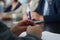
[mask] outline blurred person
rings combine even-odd
[[[48,15],[45,15],[44,18],[45,22],[48,23],[56,23],[56,22],[60,23],[60,17],[59,19],[60,15],[60,8],[59,3],[60,5],[59,1],[60,2],[59,0],[52,0],[48,1],[49,13],[47,11]]]
[[[18,18],[22,19],[23,12],[24,14],[25,12],[25,8],[26,10],[25,6],[26,8],[25,4],[21,4],[18,0],[11,0],[11,4],[12,3],[8,8],[6,8],[5,12],[9,14],[6,14],[6,15],[10,14],[9,15],[8,18],[10,15],[11,19],[12,17],[11,18],[12,14],[15,14],[16,18]]]
[[[50,0],[43,0],[45,1],[43,14],[44,15],[44,19],[46,23],[51,23],[49,22],[54,23],[56,22],[56,16],[57,18],[56,14],[57,10],[55,7],[57,7],[55,5],[57,4],[53,4],[55,3],[55,0],[54,1],[54,2],[52,0],[48,1]]]
[[[10,6],[12,4],[11,1],[12,0],[4,0],[6,3],[6,8]]]
[[[59,26],[60,25],[60,0],[49,0],[49,1],[47,0],[49,6],[48,7],[49,7],[49,13],[47,12],[49,15],[45,15],[44,18],[46,24],[47,23],[48,24],[48,27],[46,26],[46,31],[52,32],[53,34],[50,33],[51,35],[49,35],[51,37],[51,35],[54,35],[54,38],[56,36],[56,38],[59,38],[59,39],[56,40],[60,40],[60,38],[59,37],[60,35],[58,36],[58,34],[60,34],[60,31],[59,31],[60,29],[59,29],[60,27]],[[54,33],[56,33],[55,35]],[[45,32],[48,33],[48,32]],[[55,38],[53,39],[54,40]],[[49,29],[47,30],[47,29]],[[53,24],[53,25],[52,25]],[[57,35],[56,35],[57,34]]]
[[[2,22],[0,22],[0,38],[1,40],[41,40],[41,30],[40,30],[40,26],[38,26],[37,29],[36,26],[34,27],[34,23],[32,21],[26,20],[25,21],[21,21],[18,25],[20,25],[21,30],[19,30],[21,32],[25,31],[26,29],[27,28],[27,36],[24,37],[21,37],[20,38],[13,34],[5,24],[3,24]],[[31,23],[33,25],[33,27],[28,27],[28,28],[27,27]],[[27,24],[25,28],[25,25],[20,23],[24,23]],[[29,24],[26,23],[29,22]],[[23,28],[21,28],[22,26]],[[25,30],[22,29],[25,29]],[[28,21],[26,22],[26,21]],[[17,26],[17,27],[19,27]],[[33,23],[33,24],[32,23]],[[23,31],[22,31],[23,30]],[[32,31],[33,30],[33,31]]]
[[[56,40],[55,38],[58,38],[57,40],[60,40],[60,38],[59,37],[60,37],[60,31],[59,30],[60,30],[59,28],[60,28],[59,25],[60,24],[60,0],[42,0],[41,4],[38,5],[42,5],[42,7],[40,6],[36,10],[35,12],[37,12],[39,14],[39,13],[42,13],[43,14],[42,16],[44,17],[44,21],[45,21],[45,23],[47,23],[48,25],[46,26],[46,30],[45,30],[46,32],[43,33],[43,37],[45,40]],[[50,38],[50,37],[53,37],[53,38]],[[47,36],[47,34],[49,35]],[[41,10],[40,9],[41,9]],[[41,12],[40,12],[41,11]],[[53,36],[52,36],[53,35]],[[58,35],[59,35],[59,36]],[[47,37],[46,36],[47,36]]]
[[[34,11],[37,12],[37,14],[40,14],[43,17],[45,23],[60,23],[60,6],[59,5],[60,3],[59,3],[60,1],[59,0],[42,0],[41,2],[39,2],[40,3],[36,10]],[[54,27],[52,28],[51,26],[49,29],[51,28],[52,30],[58,30],[59,31],[59,27]],[[47,8],[46,8],[46,5],[47,5]],[[45,13],[44,13],[44,10],[45,10]],[[58,32],[59,34],[60,32]],[[38,17],[38,16],[35,16]],[[47,10],[49,10],[47,11]],[[55,28],[57,28],[55,29]],[[46,8],[46,9],[45,8]],[[48,12],[49,11],[49,12]],[[46,14],[45,14],[46,13]],[[41,14],[42,14],[42,15]],[[48,15],[47,15],[48,14]],[[57,31],[56,31],[57,32]]]
[[[6,7],[6,1],[5,0],[1,0],[0,3],[1,6],[0,7],[1,12],[3,13]]]
[[[56,22],[60,22],[59,15],[60,15],[59,12],[59,4],[58,6],[59,1],[58,3],[59,0],[58,1],[54,0],[54,2],[51,0],[43,0],[39,1],[39,4],[36,10],[32,13],[30,14],[33,15],[37,15],[33,17],[32,15],[32,19],[34,19],[39,20],[37,19],[41,20],[40,19],[46,22],[46,23],[50,23],[54,22],[52,23]],[[25,18],[27,19],[27,15]],[[54,4],[55,3],[57,4]],[[56,7],[56,5],[57,5],[57,6]],[[42,14],[42,15],[41,16],[41,14]]]
[[[17,21],[23,20],[22,19],[23,14],[26,12],[26,5],[24,3],[22,4],[17,0],[9,0],[12,2],[7,1],[12,4],[4,10],[6,11],[2,14],[0,14],[1,19],[4,20],[8,20],[3,22],[6,24],[11,26],[8,27],[14,26],[11,24],[15,24],[16,20]],[[11,21],[10,22],[10,20],[11,20]],[[15,20],[15,21],[14,22],[14,20]]]
[[[28,0],[29,9],[30,9],[31,17],[32,17],[32,21],[34,18],[36,20],[44,21],[43,16],[42,16],[42,13],[40,13],[41,12],[41,10],[36,10],[38,8],[41,9],[39,6],[42,6],[42,5],[40,5],[41,0]],[[28,13],[26,13],[23,15],[23,20],[28,19]],[[39,12],[35,12],[35,11],[39,11]],[[28,9],[27,10],[28,11]],[[39,14],[41,14],[39,15]],[[38,14],[39,13],[39,14]]]
[[[4,5],[3,0],[0,0],[0,13],[3,13],[4,11]]]
[[[7,5],[5,0],[2,0],[4,4],[4,11],[6,7],[6,5]]]

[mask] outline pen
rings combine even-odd
[[[30,10],[28,14],[29,18],[27,19],[31,20],[31,15]]]

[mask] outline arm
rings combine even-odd
[[[7,19],[5,20],[11,20],[15,18],[17,20],[23,19],[22,18],[22,14],[21,14],[18,12],[15,13],[11,12],[10,13],[6,13],[0,14],[0,16],[3,20]]]
[[[24,31],[23,29],[26,29],[26,27],[28,27],[27,29],[27,34],[29,34],[26,37],[24,37],[24,39],[31,39],[31,40],[36,40],[41,38],[41,33],[42,33],[42,30],[39,29],[42,29],[42,26],[40,25],[40,26],[34,26],[35,25],[34,22],[25,20],[25,21],[22,21],[18,23],[17,26],[14,27],[13,30],[11,30],[14,34],[16,34],[17,36],[20,35],[20,33],[22,33]],[[28,25],[32,25],[32,27],[30,27]],[[39,30],[39,33],[38,30]],[[34,37],[34,36],[36,36]],[[21,22],[22,22],[22,23]],[[41,27],[40,26],[41,26]],[[22,30],[23,30],[23,31]],[[22,31],[22,32],[21,31]],[[35,38],[36,37],[36,38]]]
[[[17,36],[13,35],[13,33],[11,33],[11,32],[6,25],[1,22],[0,23],[0,27],[1,25],[0,30],[0,39],[3,40],[38,40],[36,39],[40,40],[41,39],[36,36],[32,34],[28,34],[26,37],[22,37],[18,38]]]
[[[7,20],[5,19],[10,20],[12,19],[12,15],[11,14],[3,13],[4,14],[0,14],[0,18],[2,18],[2,20]]]
[[[38,15],[40,14],[36,12],[31,12],[32,20],[34,19],[37,20],[44,21],[44,17],[42,15]]]

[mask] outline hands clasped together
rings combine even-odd
[[[28,35],[29,34],[33,34],[39,37],[41,37],[42,31],[42,26],[35,24],[33,21],[29,20],[23,20],[19,22],[16,26],[11,28],[11,31],[18,36],[19,35],[23,32],[26,31]]]

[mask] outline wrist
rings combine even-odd
[[[33,34],[37,36],[37,37],[41,37],[42,35],[42,30],[40,25],[36,25],[34,26],[29,26],[27,29],[27,34]]]

